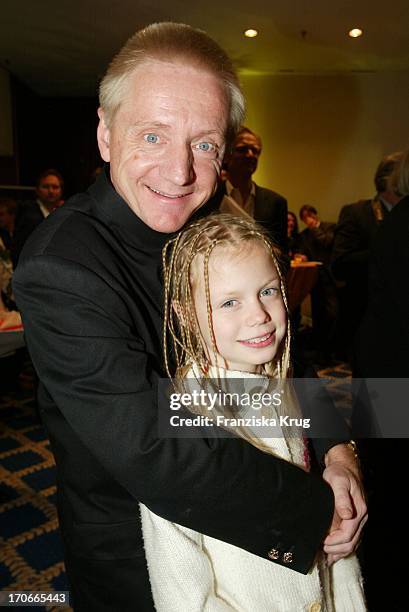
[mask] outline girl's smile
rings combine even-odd
[[[244,340],[239,340],[240,343],[246,346],[249,346],[253,348],[263,348],[272,344],[274,340],[274,332],[270,332],[265,335],[250,339]]]

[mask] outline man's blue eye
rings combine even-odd
[[[155,144],[159,141],[159,137],[156,135],[152,133],[150,133],[145,135],[144,134],[144,139],[149,143]]]
[[[234,306],[236,302],[235,300],[229,300],[222,304],[223,309],[224,308],[230,308]]]
[[[202,142],[197,145],[197,148],[201,150],[201,151],[208,152],[214,150],[214,145],[208,142]]]

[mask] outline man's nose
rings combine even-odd
[[[195,176],[193,164],[193,153],[191,147],[187,145],[181,144],[173,148],[167,155],[167,157],[161,165],[161,176],[176,185],[182,186],[191,184],[194,180]]]

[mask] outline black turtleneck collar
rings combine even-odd
[[[143,250],[153,252],[162,249],[166,242],[174,236],[174,234],[161,233],[152,229],[143,222],[132,210],[121,196],[115,190],[110,179],[109,168],[109,164],[105,164],[104,169],[87,191],[93,201],[93,214],[111,228],[111,230],[115,233],[130,246]]]

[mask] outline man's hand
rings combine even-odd
[[[324,550],[328,556],[328,564],[330,565],[339,559],[352,553],[358,545],[363,527],[367,520],[367,510],[359,465],[352,448],[345,444],[339,444],[329,450],[325,458],[326,468],[322,476],[332,488],[335,498],[335,509],[332,524],[328,535],[324,542]]]

